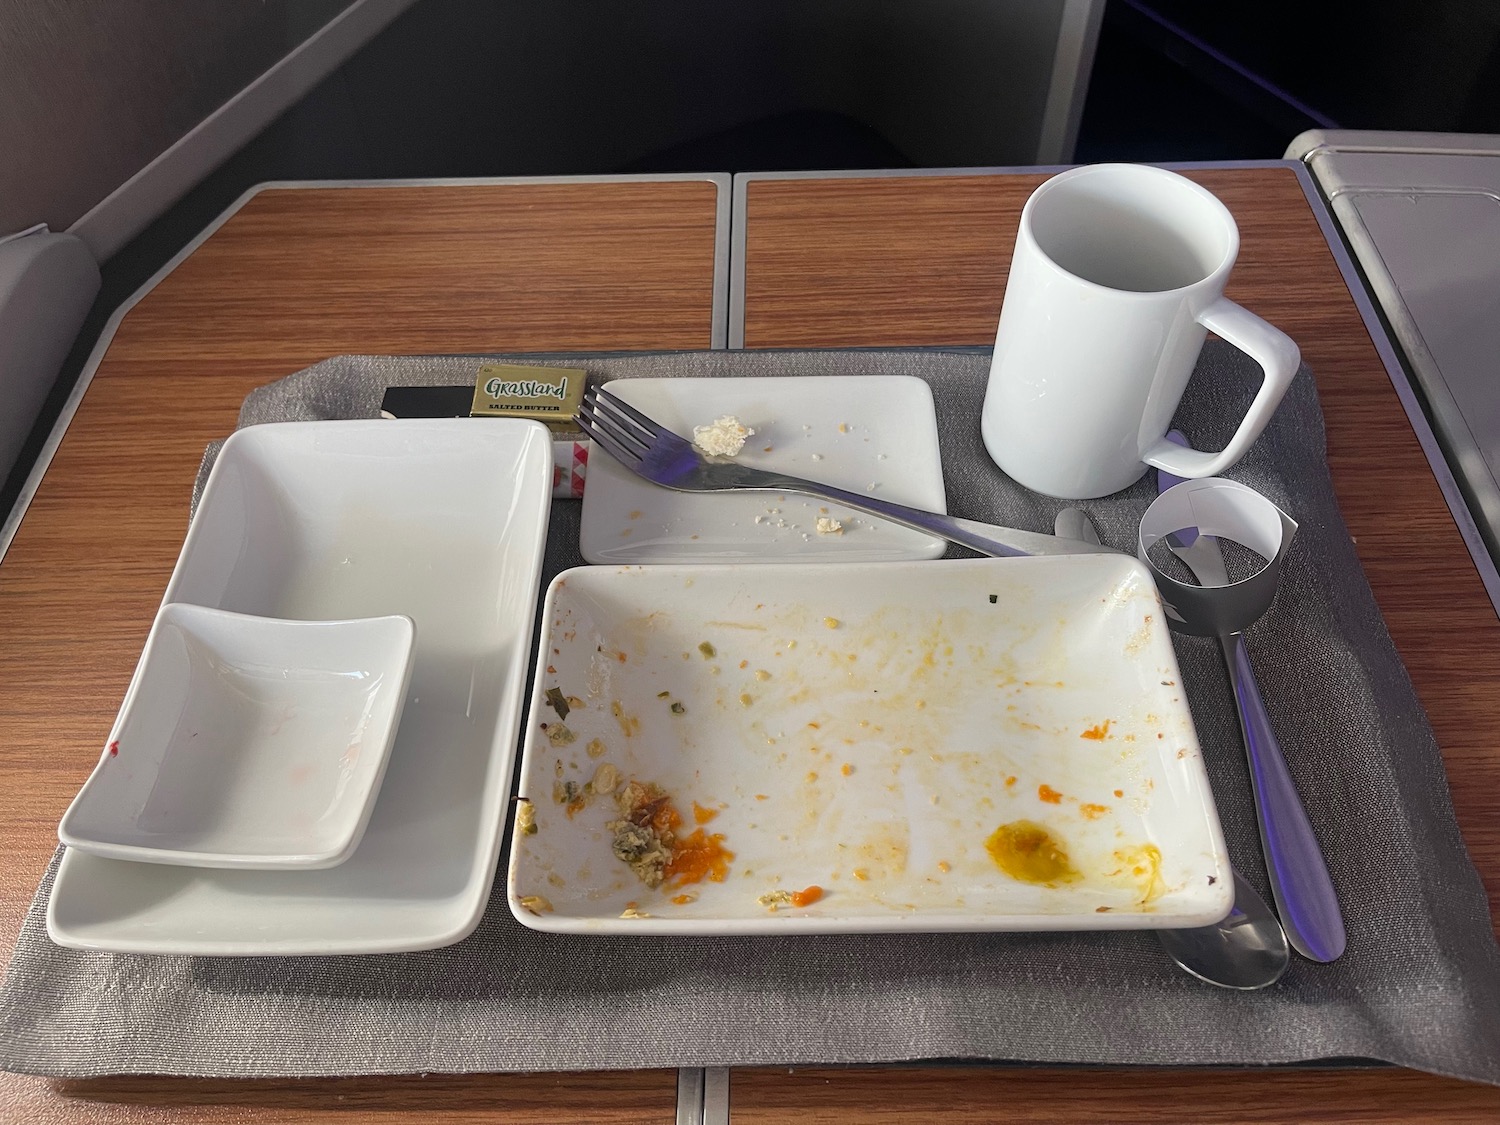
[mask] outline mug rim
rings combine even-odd
[[[1028,241],[1041,260],[1058,273],[1081,285],[1117,296],[1138,299],[1152,299],[1170,295],[1181,295],[1223,280],[1236,261],[1240,244],[1238,225],[1229,209],[1217,195],[1180,173],[1156,165],[1116,161],[1080,165],[1050,176],[1034,189],[1023,206],[1017,232]],[[1041,246],[1032,229],[1032,211],[1037,201],[1054,190],[1055,185],[1101,173],[1137,175],[1172,184],[1178,190],[1184,189],[1207,204],[1223,222],[1228,235],[1228,244],[1219,262],[1208,272],[1197,280],[1171,289],[1135,290],[1116,288],[1088,279],[1063,266]]]

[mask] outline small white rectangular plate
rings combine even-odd
[[[735,460],[749,466],[781,472],[938,513],[947,511],[931,387],[914,376],[869,376],[618,379],[606,384],[611,393],[689,441],[695,429],[728,414],[755,431]],[[581,516],[580,551],[592,563],[858,562],[935,559],[947,548],[944,540],[827,502],[792,493],[683,493],[652,485],[621,466],[602,448],[590,455]],[[820,515],[839,520],[841,532],[821,534],[815,529]]]
[[[414,652],[414,623],[402,614],[337,621],[285,620],[174,602],[160,608],[104,752],[59,825],[59,838],[68,847],[109,858],[200,867],[263,869],[323,869],[346,861],[361,841],[387,766],[406,693]]]
[[[416,622],[416,653],[404,710],[379,797],[358,851],[342,865],[321,871],[280,872],[208,870],[106,859],[67,849],[58,870],[48,908],[48,934],[62,946],[123,952],[237,956],[400,952],[436,947],[462,939],[479,923],[491,888],[506,816],[550,505],[551,442],[543,426],[526,420],[445,420],[298,422],[253,426],[233,434],[217,458],[164,599],[291,619],[333,619],[402,614]]]
[[[1233,879],[1168,632],[1149,571],[1127,556],[1088,555],[903,564],[584,568],[560,574],[548,591],[519,791],[531,811],[518,817],[507,890],[513,912],[525,925],[552,931],[715,933],[810,931],[1062,930],[1188,927],[1217,922],[1231,909]],[[612,780],[657,785],[682,818],[679,837],[700,830],[733,855],[724,878],[650,888],[612,850],[622,813],[607,791]],[[761,897],[821,888],[820,901],[770,911]]]

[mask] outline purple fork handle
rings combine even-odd
[[[1236,633],[1220,638],[1233,687],[1246,748],[1261,840],[1273,897],[1290,943],[1303,955],[1318,962],[1332,962],[1344,952],[1347,938],[1337,896],[1319,845],[1276,738],[1242,636]]]

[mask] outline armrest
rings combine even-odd
[[[100,287],[99,266],[79,238],[42,229],[0,242],[0,482],[10,473]]]

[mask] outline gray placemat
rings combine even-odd
[[[1484,893],[1456,829],[1439,751],[1371,596],[1331,493],[1314,382],[1304,369],[1266,433],[1231,474],[1285,506],[1303,525],[1273,609],[1248,633],[1268,702],[1344,903],[1350,946],[1341,961],[1324,966],[1297,959],[1277,987],[1237,995],[1202,984],[1172,967],[1150,933],[877,935],[718,939],[542,935],[512,920],[499,885],[479,931],[450,948],[409,955],[275,959],[159,957],[71,952],[49,942],[43,925],[50,870],[29,913],[0,998],[0,1067],[59,1076],[136,1072],[237,1076],[874,1062],[940,1058],[1107,1064],[1274,1064],[1313,1059],[1370,1058],[1487,1082],[1500,1082],[1500,965]],[[901,373],[924,377],[934,388],[951,512],[1045,531],[1061,504],[1021,491],[986,458],[977,429],[988,356],[963,352],[727,352],[546,357],[607,377]],[[239,422],[374,416],[384,386],[470,381],[473,358],[336,357],[253,393]],[[1175,638],[1234,862],[1265,894],[1266,888],[1231,690],[1214,641]],[[1238,352],[1211,343],[1177,421],[1204,448],[1221,448],[1257,381]],[[1146,480],[1122,494],[1087,504],[1108,543],[1126,547],[1153,492]],[[577,562],[578,503],[555,502],[546,576]]]

